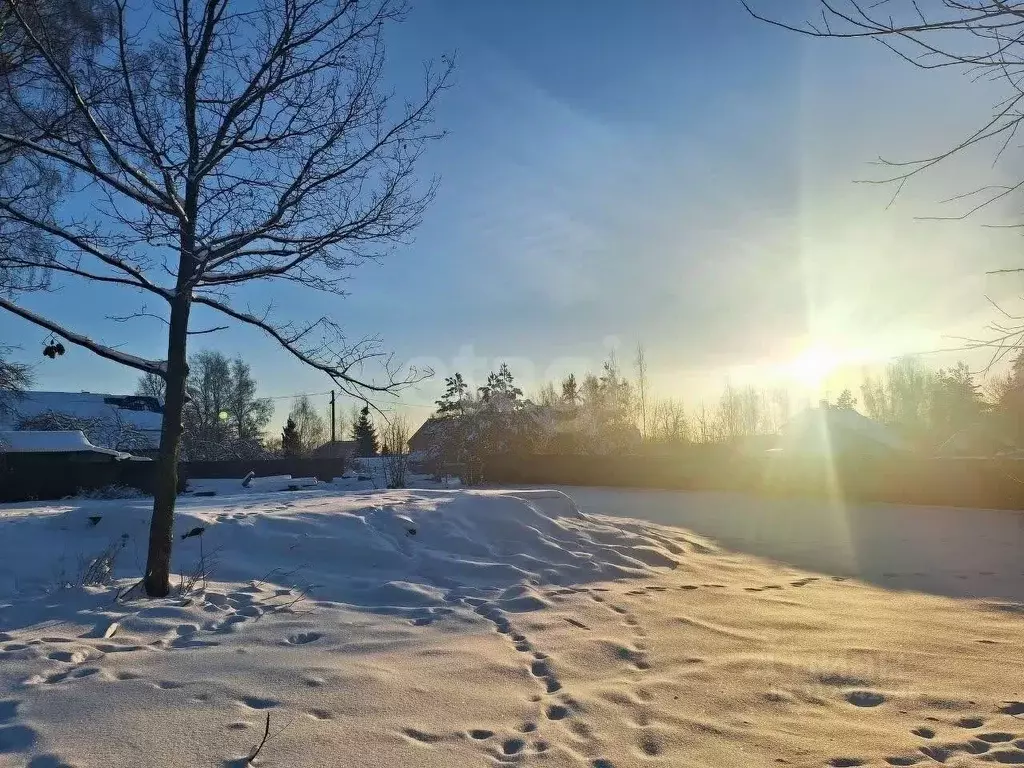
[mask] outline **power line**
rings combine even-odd
[[[263,400],[274,400],[291,399],[301,397],[313,397],[326,396],[331,394],[330,390],[324,392],[310,393],[296,393],[284,395],[263,397],[257,398]]]
[[[44,394],[66,394],[71,396],[59,398],[61,402],[97,403],[103,398],[121,398],[136,397],[136,395],[118,395],[107,393],[94,393],[86,392],[64,393],[46,390]],[[361,402],[368,402],[376,405],[426,408],[435,409],[437,404],[433,403],[407,402],[399,400],[385,400],[347,395],[354,400]],[[318,392],[302,392],[273,396],[258,397],[258,399],[275,401],[293,399],[301,397],[325,397],[331,395],[332,390]],[[29,391],[25,393],[31,398],[34,392]]]
[[[436,408],[436,403],[425,403],[409,402],[398,400],[381,400],[365,397],[359,397],[348,395],[354,400],[361,402],[368,402],[376,405],[409,407],[428,408],[432,409]],[[329,396],[332,390],[313,393],[297,393],[259,398],[266,400],[280,400],[291,399],[301,397],[312,397]]]

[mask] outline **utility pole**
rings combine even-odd
[[[331,405],[331,434],[332,446],[336,441],[336,429],[335,406],[335,392],[332,388],[331,393],[330,407]]]

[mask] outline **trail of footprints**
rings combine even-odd
[[[542,754],[550,749],[550,743],[539,735],[539,723],[542,717],[552,721],[561,720],[569,716],[571,699],[563,694],[560,699],[552,700],[551,696],[562,691],[562,683],[553,669],[548,655],[536,649],[524,634],[514,630],[505,612],[485,599],[468,597],[463,599],[476,613],[494,624],[496,630],[511,642],[515,651],[528,657],[530,674],[536,679],[544,694],[533,695],[530,700],[541,705],[536,721],[528,720],[517,727],[515,735],[510,734],[499,741],[495,740],[497,734],[489,729],[471,729],[467,734],[472,740],[487,744],[488,754],[498,763],[519,763],[532,753]]]
[[[543,753],[550,749],[550,742],[539,736],[543,724],[558,724],[569,731],[572,749],[586,754],[592,768],[615,768],[612,761],[600,755],[601,749],[591,726],[581,717],[584,707],[565,690],[547,654],[537,649],[524,634],[515,630],[504,611],[483,598],[462,598],[475,612],[492,623],[499,634],[506,636],[517,652],[528,656],[530,673],[543,691],[530,698],[540,706],[536,720],[519,724],[515,734],[500,739],[492,729],[476,728],[468,730],[465,736],[474,741],[487,744],[490,757],[499,764],[520,762],[532,753]],[[632,644],[617,647],[616,655],[637,678],[631,684],[636,684],[651,667],[646,631],[639,620],[625,608],[608,602],[603,594],[611,590],[595,586],[591,589],[579,588],[564,588],[553,591],[551,595],[574,593],[587,593],[594,601],[603,604],[613,617],[627,627],[632,637]],[[637,750],[647,757],[654,757],[662,753],[662,746],[655,733],[644,729],[650,724],[650,714],[644,709],[635,714],[634,719],[638,727]],[[430,735],[407,729],[405,735],[424,743],[431,743]],[[653,698],[650,693],[639,687],[635,698],[643,703]],[[591,629],[583,623],[573,620],[571,624],[585,630]],[[664,590],[668,587],[654,586],[653,591]]]
[[[517,651],[532,656],[530,672],[544,687],[546,696],[537,696],[533,699],[543,703],[544,718],[550,722],[564,721],[570,731],[581,739],[582,744],[574,744],[587,754],[591,768],[616,768],[612,760],[602,756],[595,737],[588,725],[578,716],[583,707],[565,694],[547,656],[536,650],[523,634],[515,632],[503,611],[484,600],[471,601],[476,612],[493,623],[499,633],[508,637]],[[925,726],[913,729],[912,735],[923,741],[914,753],[886,756],[885,763],[892,766],[908,766],[920,763],[945,763],[957,754],[971,755],[996,764],[1024,765],[1024,734],[1000,730],[980,731],[987,722],[982,717],[963,717],[955,723],[957,728],[971,732],[966,739],[937,742],[935,730]],[[632,708],[632,719],[638,729],[636,748],[646,758],[657,758],[664,750],[657,733],[651,729],[651,711],[643,705],[654,697],[642,686],[643,676],[652,666],[646,630],[633,612],[608,600],[609,588],[589,588],[565,588],[551,593],[588,593],[591,599],[603,605],[631,634],[631,644],[617,647],[616,655],[635,676],[630,682],[635,695],[622,697],[622,703]],[[507,738],[489,753],[497,763],[518,762],[528,754],[526,741],[521,737]],[[878,708],[887,699],[880,693],[868,690],[852,690],[843,695],[848,704],[861,708]],[[826,763],[831,768],[849,768],[866,765],[868,761],[856,757],[838,756]],[[671,588],[663,585],[650,585],[640,589],[631,589],[622,594],[635,597],[650,596]],[[1024,716],[1024,702],[1004,702],[998,711],[1001,715]],[[497,735],[489,729],[471,729],[466,735],[474,741],[489,742]],[[788,587],[801,588],[822,581],[823,577],[809,576],[788,581]],[[724,589],[724,584],[678,584],[677,589],[689,591],[701,588]],[[749,593],[785,589],[780,583],[745,588]],[[536,723],[526,723],[518,730],[527,734],[537,731]],[[548,748],[547,742],[533,741],[535,751],[542,752]],[[565,619],[575,626],[590,630],[583,622]],[[833,576],[830,581],[843,582],[847,577]],[[561,700],[551,701],[552,694],[556,694]]]
[[[531,698],[542,706],[537,721],[562,724],[578,739],[572,746],[587,754],[591,768],[615,768],[613,761],[601,755],[596,737],[589,725],[580,716],[583,707],[564,691],[547,655],[536,649],[525,635],[514,630],[505,612],[484,598],[463,597],[458,600],[470,605],[477,614],[491,622],[499,634],[506,636],[516,651],[529,656],[530,671],[544,692]],[[631,636],[631,644],[618,646],[615,650],[616,657],[627,665],[627,669],[633,677],[629,682],[636,694],[623,697],[623,703],[633,707],[632,719],[638,729],[636,748],[646,758],[657,758],[664,750],[658,734],[650,728],[652,717],[648,703],[654,696],[640,684],[652,665],[647,631],[634,613],[608,600],[610,589],[601,587],[583,588],[566,587],[550,591],[549,596],[585,593],[594,601],[603,605],[615,619],[623,625]],[[512,736],[491,743],[498,735],[492,729],[474,728],[465,733],[470,740],[489,744],[489,755],[498,763],[521,762],[531,751],[541,753],[550,748],[548,741],[535,738],[530,742],[520,736]],[[672,588],[665,585],[649,585],[643,588],[624,591],[627,596],[651,596]],[[434,743],[440,738],[408,728],[403,734],[421,743]],[[687,591],[702,588],[725,589],[724,583],[680,584],[677,589]],[[525,722],[518,727],[517,733],[529,735],[538,733],[537,722]],[[818,581],[821,577],[805,577],[788,582],[791,587],[803,587]],[[563,617],[570,624],[584,630],[591,628],[579,620]],[[773,589],[783,589],[781,585],[748,588],[757,592]],[[873,706],[874,702],[864,701],[857,706]],[[844,581],[845,577],[833,577],[835,581]]]
[[[88,678],[102,672],[94,663],[110,653],[213,647],[220,643],[199,638],[199,634],[215,635],[236,631],[241,623],[261,617],[267,610],[253,596],[261,590],[253,588],[228,594],[206,593],[206,612],[229,614],[200,625],[182,624],[175,629],[175,636],[156,640],[146,645],[104,640],[93,642],[103,634],[94,630],[78,638],[44,637],[21,643],[10,635],[0,633],[0,658],[17,656],[44,657],[61,665],[57,671],[24,680],[23,685],[51,685]],[[468,604],[512,644],[514,650],[529,657],[529,672],[543,691],[530,698],[539,705],[537,718],[523,723],[500,739],[492,729],[474,728],[464,734],[467,739],[487,745],[488,755],[499,764],[523,762],[530,754],[542,754],[550,749],[550,742],[540,736],[540,725],[546,722],[565,726],[578,740],[572,745],[587,753],[591,768],[616,768],[612,761],[598,754],[600,750],[590,726],[579,716],[584,707],[565,692],[547,654],[535,648],[525,635],[515,630],[505,612],[486,599],[453,596],[453,601]],[[908,766],[931,761],[943,763],[959,753],[977,756],[988,763],[1024,765],[1024,733],[996,730],[981,731],[985,719],[966,717],[955,724],[969,733],[964,740],[937,742],[935,729],[928,726],[915,727],[910,734],[921,742],[915,752],[885,757],[887,765]],[[636,694],[623,700],[634,706],[633,719],[638,728],[636,748],[647,758],[656,757],[663,751],[656,733],[647,729],[651,721],[650,711],[643,705],[654,696],[639,685],[651,665],[646,629],[632,612],[607,600],[608,588],[567,588],[556,590],[550,594],[585,593],[608,610],[630,632],[632,643],[616,648],[616,655],[636,677],[629,682]],[[885,701],[883,695],[868,691],[847,692],[846,701],[857,707],[876,707]],[[281,704],[276,700],[251,696],[240,699],[237,704],[256,714]],[[407,727],[401,733],[411,740],[428,746],[446,737]],[[313,631],[289,635],[280,642],[299,646],[316,642],[322,635]],[[858,757],[838,756],[826,763],[831,768],[849,768],[868,764]],[[997,712],[1015,717],[1024,716],[1024,701],[1005,702]],[[660,584],[624,592],[630,596],[651,596],[670,588]],[[722,583],[678,584],[679,590],[725,589]],[[176,681],[157,681],[150,683],[159,690],[176,690],[186,685]],[[315,720],[330,720],[333,714],[323,709],[311,709],[305,714]],[[114,680],[139,680],[143,676],[126,670],[113,674]],[[748,593],[784,589],[779,583],[745,588]],[[805,587],[822,577],[805,577],[788,582],[791,587]],[[225,726],[232,731],[255,727],[253,722],[236,721]],[[577,620],[565,620],[584,631],[591,628]],[[325,684],[318,678],[309,678],[306,685],[317,686]],[[196,694],[195,701],[206,700],[205,694]],[[59,647],[43,655],[47,645]],[[832,577],[832,581],[845,581],[845,577]],[[413,622],[417,624],[430,623],[429,619]],[[278,597],[291,590],[279,590]]]
[[[640,685],[646,672],[652,668],[647,631],[635,614],[621,606],[607,601],[600,595],[591,592],[591,598],[605,607],[627,630],[631,636],[631,646],[621,646],[616,649],[617,657],[628,664],[629,671],[635,676],[629,681],[635,696],[623,696],[623,703],[632,707],[632,720],[638,728],[636,746],[639,752],[647,758],[658,757],[663,752],[663,744],[655,731],[648,729],[652,721],[651,711],[647,704],[654,696]],[[640,589],[628,590],[624,595],[637,596],[649,596],[666,591],[669,587],[662,585],[650,585]],[[614,768],[614,764],[606,758],[600,757],[593,761],[592,768]],[[696,589],[696,585],[685,585],[685,589]]]
[[[105,636],[111,628],[109,620],[76,638],[46,636],[19,643],[11,634],[0,633],[0,658],[46,659],[60,665],[56,670],[32,676],[22,682],[23,687],[65,684],[101,676],[113,681],[139,681],[159,691],[176,691],[181,689],[195,702],[209,701],[209,694],[194,689],[198,684],[167,680],[147,681],[142,674],[128,670],[106,671],[95,665],[109,653],[151,652],[203,648],[219,646],[219,641],[199,639],[200,634],[213,635],[235,632],[243,622],[256,619],[276,607],[273,603],[261,604],[257,596],[262,591],[254,587],[225,595],[213,592],[206,593],[203,607],[206,612],[228,614],[200,625],[181,623],[164,637],[143,645]],[[236,731],[261,728],[263,713],[282,704],[276,699],[251,695],[234,700],[238,707],[251,715],[252,720],[239,720],[226,724],[227,730]],[[306,645],[322,638],[317,631],[291,634],[280,641],[284,645]],[[13,721],[19,702],[15,700],[0,700],[0,724]],[[330,720],[334,715],[326,709],[313,708],[303,713],[314,721]],[[280,589],[270,595],[261,595],[264,601],[279,597],[288,599],[292,590]],[[324,679],[307,675],[306,685],[312,687],[325,685]],[[226,760],[222,766],[243,765],[237,760]],[[7,728],[31,730],[25,726],[5,726]]]
[[[977,756],[978,760],[989,763],[1009,765],[1024,765],[1024,730],[1014,732],[994,729],[984,717],[969,716],[963,717],[951,724],[942,723],[936,718],[927,718],[940,724],[960,730],[963,737],[951,740],[939,740],[936,728],[928,725],[917,726],[909,732],[917,742],[916,748],[886,757],[883,762],[891,766],[909,766],[925,763],[946,763],[958,755]],[[827,761],[829,768],[850,768],[867,765],[869,761],[857,757],[839,756]],[[1016,718],[1024,712],[1024,701],[1006,701],[997,707],[996,715]]]
[[[109,653],[153,652],[214,647],[222,644],[214,640],[200,639],[200,635],[212,635],[236,632],[242,623],[253,620],[274,609],[273,604],[261,605],[256,596],[260,589],[253,587],[226,594],[207,592],[204,597],[204,610],[209,613],[220,613],[228,615],[201,624],[181,623],[163,637],[144,645],[105,636],[112,626],[109,620],[75,638],[55,636],[45,636],[21,642],[8,633],[0,634],[0,658],[43,659],[54,662],[59,666],[51,671],[34,675],[22,681],[22,687],[64,684],[97,676],[114,681],[141,681],[161,691],[171,691],[188,687],[192,684],[169,680],[146,681],[143,675],[130,670],[106,671],[97,665]],[[277,700],[248,695],[236,701],[240,706],[255,713],[280,705]],[[321,635],[315,631],[289,635],[281,640],[283,645],[304,645],[319,640]],[[329,719],[333,716],[325,710],[313,709],[305,713],[316,721]],[[254,723],[236,722],[226,726],[232,730],[255,727]],[[210,696],[197,690],[191,698],[197,702],[207,701]],[[291,594],[291,590],[281,589],[264,598],[285,597]],[[319,685],[324,682],[314,678],[306,684]],[[144,616],[146,608],[137,614]]]

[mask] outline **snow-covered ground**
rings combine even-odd
[[[92,500],[0,506],[0,767],[239,766],[262,738],[269,713],[270,735],[255,766],[470,766],[510,764],[623,768],[631,766],[821,766],[1024,763],[1024,514],[881,507],[846,509],[807,502],[760,502],[729,495],[597,490],[345,490],[331,485],[303,491],[241,490],[236,483],[210,483],[217,497],[182,497],[176,521],[175,571],[196,582],[188,595],[157,601],[117,597],[140,573],[145,555],[149,500]],[[92,559],[104,550],[117,553],[110,585],[75,587]]]

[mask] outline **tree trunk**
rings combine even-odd
[[[170,589],[170,563],[173,534],[173,519],[177,493],[179,448],[183,429],[182,420],[187,372],[186,354],[187,332],[191,301],[188,295],[179,294],[172,302],[168,338],[166,391],[162,423],[157,484],[155,490],[144,588],[149,597],[165,597]]]

